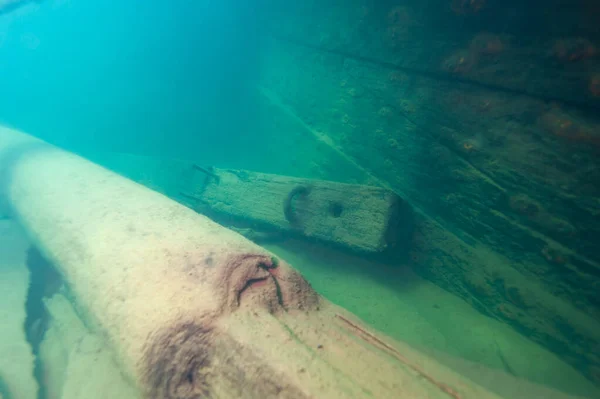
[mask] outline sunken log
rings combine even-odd
[[[185,196],[197,199],[196,208],[206,213],[205,207],[218,218],[225,215],[235,220],[246,221],[259,228],[293,234],[334,244],[356,252],[375,253],[407,247],[412,226],[410,209],[406,203],[392,191],[383,188],[261,173],[243,170],[205,168],[195,165],[195,169],[205,177],[192,187],[186,187]]]
[[[62,274],[86,324],[106,338],[122,370],[146,398],[307,398],[311,397],[344,398],[375,397],[493,399],[494,395],[404,344],[389,340],[363,326],[353,315],[320,297],[296,271],[264,249],[192,210],[140,185],[81,158],[14,130],[2,128],[0,132],[0,188],[12,212],[46,257]]]

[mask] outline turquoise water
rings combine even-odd
[[[255,78],[258,61],[258,40],[251,6],[234,5],[227,2],[202,2],[182,1],[172,4],[157,2],[110,4],[101,2],[49,1],[17,10],[1,18],[2,35],[0,84],[3,92],[0,118],[4,123],[37,133],[40,137],[72,149],[94,148],[112,151],[194,156],[212,142],[224,144],[224,140],[243,140],[251,114],[247,100],[249,83]],[[169,137],[174,131],[187,144],[175,143]],[[230,151],[240,151],[234,144]]]
[[[389,338],[407,344],[492,394],[507,398],[600,398],[600,252],[596,246],[600,237],[600,34],[596,25],[600,10],[594,1],[507,2],[451,0],[409,1],[307,1],[296,4],[273,1],[234,1],[108,2],[72,0],[24,1],[14,6],[0,0],[0,122],[91,160],[205,214],[263,246],[291,264],[328,300],[340,305]],[[62,276],[31,247],[0,196],[0,276],[0,315],[9,321],[0,331],[0,342],[16,342],[14,351],[0,344],[0,399],[29,399],[33,386],[41,386],[36,399],[73,399],[78,389],[125,384],[100,338],[91,335],[61,292]],[[352,208],[379,214],[366,199],[350,202],[364,186],[384,188],[410,210],[401,215],[398,249],[366,254],[334,235],[348,226],[326,227],[327,234],[315,238],[288,217],[315,188],[342,191],[338,183],[353,184],[323,212],[328,223]],[[93,387],[62,379],[69,362],[59,355],[77,347],[81,341],[101,354],[94,364],[81,360],[80,374],[103,369]],[[282,175],[292,191],[278,192]],[[280,208],[282,214],[271,219],[270,210]],[[239,176],[237,186],[224,176]]]

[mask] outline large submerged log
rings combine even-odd
[[[491,399],[495,396],[405,345],[387,340],[371,332],[350,314],[321,298],[297,272],[262,248],[174,201],[85,160],[14,130],[0,128],[0,188],[15,216],[46,256],[62,273],[87,323],[107,338],[122,368],[146,398],[338,398],[464,398]]]
[[[384,188],[262,173],[243,170],[194,167],[202,177],[196,184],[185,188],[187,196],[197,199],[199,210],[204,211],[206,207],[218,216],[226,216],[251,223],[256,226],[291,234],[299,235],[341,246],[356,252],[373,253],[406,248],[412,231],[411,211],[407,203],[392,191]]]

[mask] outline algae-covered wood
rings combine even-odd
[[[196,187],[184,187],[186,195],[197,199],[201,206],[207,206],[211,211],[254,223],[265,228],[300,234],[307,237],[333,243],[360,252],[379,252],[400,247],[406,247],[412,226],[410,210],[405,202],[393,192],[383,188],[292,177],[239,170],[213,168],[209,170],[196,167],[206,176]]]
[[[426,2],[415,0],[373,2],[368,0],[332,1],[311,0],[303,2],[281,2],[279,7],[269,7],[265,13],[265,30],[271,35],[294,45],[298,44],[326,53],[339,55],[349,60],[362,61],[387,69],[392,69],[415,76],[428,77],[447,82],[461,81],[478,87],[511,94],[520,94],[547,101],[558,101],[590,108],[597,112],[600,107],[600,52],[598,22],[600,7],[597,1],[541,0],[526,2],[515,0],[496,2],[481,0],[431,0]]]
[[[319,137],[377,180],[381,186],[393,189],[420,212],[411,259],[415,271],[465,299],[480,311],[509,323],[519,331],[556,352],[592,380],[599,381],[600,359],[595,355],[600,341],[598,289],[600,272],[597,242],[600,235],[598,213],[599,150],[598,119],[588,108],[575,107],[568,101],[548,103],[538,96],[422,73],[417,70],[399,69],[391,64],[372,62],[354,51],[354,56],[285,40],[272,40],[269,69],[264,73],[261,88],[265,96],[300,119]],[[353,25],[342,18],[330,20],[341,31],[353,29]]]

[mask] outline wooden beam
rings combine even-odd
[[[207,208],[218,215],[224,215],[267,229],[326,242],[357,252],[370,253],[388,252],[408,248],[413,226],[411,209],[397,194],[384,188],[262,173],[252,171],[201,167],[194,165],[194,169],[203,175],[198,184],[182,187],[184,196],[197,199],[196,208],[204,213]]]

